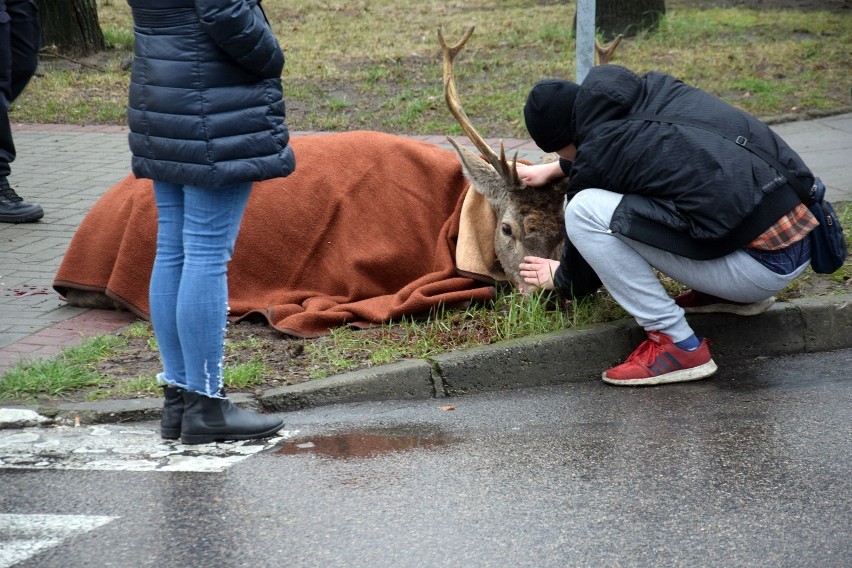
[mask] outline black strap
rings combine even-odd
[[[790,185],[796,192],[802,202],[810,205],[814,200],[814,188],[808,187],[786,167],[781,164],[761,148],[748,144],[748,139],[744,136],[732,137],[703,123],[687,118],[637,113],[624,117],[628,120],[640,120],[689,126],[710,132],[727,139],[747,150],[759,157],[785,177]]]

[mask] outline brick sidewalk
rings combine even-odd
[[[62,353],[63,349],[80,344],[84,339],[97,335],[116,332],[138,319],[129,312],[90,310],[65,320],[55,323],[0,349],[0,373],[23,361],[54,357]]]

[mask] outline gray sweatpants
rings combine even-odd
[[[741,250],[717,259],[700,261],[679,256],[612,233],[609,228],[613,214],[623,195],[600,189],[585,189],[577,194],[568,204],[565,211],[566,230],[571,241],[594,269],[611,296],[647,331],[656,330],[668,335],[676,342],[684,340],[693,334],[682,310],[669,296],[653,269],[658,270],[678,282],[695,290],[737,302],[751,303],[761,301],[775,294],[797,277],[807,268],[808,262],[786,276],[774,273]]]

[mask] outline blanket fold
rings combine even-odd
[[[455,265],[462,207],[468,189],[455,154],[436,146],[389,134],[363,131],[298,137],[291,140],[298,168],[291,176],[255,183],[229,268],[230,315],[237,320],[259,313],[277,330],[299,337],[317,337],[340,325],[372,326],[406,315],[421,315],[440,304],[451,306],[492,299],[494,291],[487,273],[481,278],[461,276]],[[89,212],[74,235],[54,280],[54,289],[64,297],[70,289],[103,292],[143,318],[149,318],[148,285],[155,252],[156,212],[151,181],[130,176],[111,187]]]

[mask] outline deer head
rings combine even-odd
[[[490,147],[478,133],[462,108],[456,87],[453,71],[454,58],[474,32],[471,26],[456,45],[448,46],[440,29],[437,36],[443,52],[443,73],[445,100],[451,113],[457,120],[465,134],[480,152],[482,157],[456,143],[452,138],[448,138],[458,154],[465,177],[470,181],[473,190],[483,195],[495,212],[497,222],[493,239],[497,259],[510,282],[519,286],[523,281],[519,272],[519,265],[525,256],[535,256],[555,259],[559,257],[564,236],[563,224],[564,180],[539,188],[528,188],[520,179],[517,172],[516,159],[508,160],[501,142],[499,155]]]

